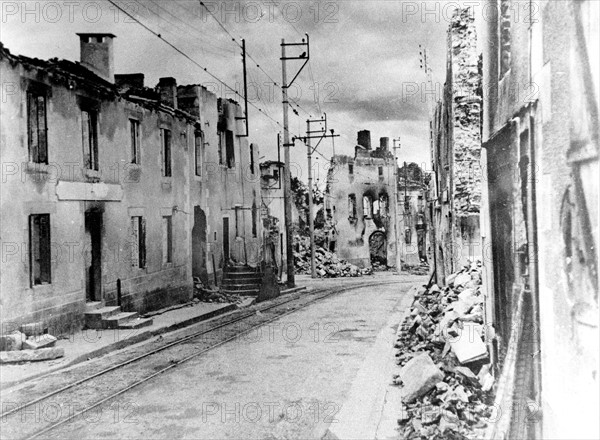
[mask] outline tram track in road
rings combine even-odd
[[[353,284],[347,287],[335,287],[320,289],[307,294],[295,294],[290,298],[279,300],[261,307],[257,307],[248,312],[162,345],[144,353],[102,369],[21,404],[14,405],[0,415],[3,438],[34,439],[47,434],[65,424],[85,415],[89,411],[98,408],[130,390],[190,360],[200,356],[241,336],[281,318],[294,313],[328,297],[357,289],[403,283],[399,280],[395,281],[385,281]],[[52,411],[50,417],[43,413],[49,409]]]

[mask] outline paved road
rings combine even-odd
[[[52,433],[52,438],[70,438],[169,439],[178,438],[211,439],[298,439],[322,438],[330,424],[334,423],[357,373],[381,331],[393,324],[411,300],[405,293],[418,278],[394,277],[398,284],[382,287],[357,289],[328,298],[216,349],[124,394],[122,398]]]

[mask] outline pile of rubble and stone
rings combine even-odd
[[[47,333],[47,330],[39,323],[21,325],[20,330],[15,330],[7,334],[0,336],[0,363],[26,362],[56,359],[64,356],[64,349],[60,347],[55,347],[57,338]]]
[[[447,278],[447,286],[441,289],[436,285],[418,290],[410,314],[402,324],[395,347],[397,351],[397,363],[402,367],[398,375],[394,375],[394,383],[402,386],[403,407],[398,422],[402,439],[462,439],[481,438],[492,413],[493,398],[492,389],[494,379],[491,374],[486,341],[493,336],[483,329],[483,296],[481,292],[481,264],[477,262],[469,265]]]
[[[430,272],[430,266],[426,262],[422,262],[422,263],[418,265],[414,264],[410,264],[402,263],[402,271],[410,273],[412,275],[428,275]]]
[[[225,292],[219,289],[214,289],[204,284],[199,277],[194,277],[194,302],[223,303],[232,303],[237,304],[242,303],[244,299],[242,296]]]
[[[371,275],[373,272],[372,268],[366,268],[362,269],[342,259],[338,258],[336,254],[328,251],[321,247],[315,246],[315,264],[317,276],[324,278],[347,277],[359,277],[365,275]],[[310,240],[306,237],[297,236],[295,242],[296,243],[294,255],[295,269],[298,274],[311,274],[311,263]]]

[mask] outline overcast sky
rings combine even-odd
[[[442,84],[445,76],[445,56],[446,33],[455,2],[383,0],[369,1],[285,1],[275,3],[268,1],[230,1],[207,1],[203,2],[238,42],[245,38],[248,52],[254,60],[248,59],[249,81],[258,86],[250,88],[249,95],[255,105],[264,110],[275,120],[282,124],[281,94],[279,89],[270,85],[272,79],[281,84],[280,42],[283,37],[290,42],[299,42],[305,32],[310,34],[311,51],[310,69],[304,69],[290,93],[302,105],[298,116],[290,111],[290,131],[300,135],[306,130],[307,111],[313,118],[320,117],[319,111],[328,113],[329,126],[342,136],[335,140],[335,152],[352,155],[356,140],[356,131],[370,129],[374,147],[378,145],[380,137],[401,138],[399,161],[429,162],[428,108],[423,88],[426,77],[419,65],[419,45],[427,46],[435,83]],[[179,84],[198,83],[207,85],[223,97],[227,91],[197,66],[104,0],[71,2],[2,2],[1,40],[11,52],[44,59],[56,57],[79,61],[79,40],[75,32],[110,32],[115,34],[115,73],[144,73],[147,86],[154,87],[160,77],[174,76]],[[185,0],[153,1],[131,1],[117,0],[118,4],[226,83],[242,91],[241,49],[198,1]],[[276,159],[276,139],[281,127],[251,107],[250,112],[251,141],[259,144],[263,160]],[[298,142],[291,159],[305,169],[307,148]],[[322,142],[318,149],[328,160],[332,154],[332,143],[329,139]],[[290,79],[300,63],[292,61],[287,65]],[[320,165],[325,168],[326,159],[317,155]],[[300,54],[289,47],[289,54]],[[257,62],[267,74],[256,67]]]

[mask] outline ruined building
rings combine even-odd
[[[504,412],[491,427],[486,438],[599,438],[598,417],[598,238],[599,42],[600,3],[594,0],[538,2],[535,17],[516,16],[515,1],[493,0],[488,18],[480,23],[485,31],[483,61],[484,80],[483,159],[487,171],[484,189],[484,259],[487,290],[492,297],[487,307],[489,322],[497,333],[492,349],[496,352],[499,378],[497,408],[514,408]]]
[[[481,153],[481,78],[478,65],[477,38],[474,20],[470,10],[459,10],[453,15],[447,42],[447,73],[441,101],[437,105],[432,125],[433,199],[429,212],[430,220],[434,230],[433,234],[436,276],[438,283],[443,283],[446,276],[456,271],[469,259],[481,258],[482,252],[480,234],[480,224],[482,176],[480,161]]]
[[[358,144],[355,148],[355,157],[337,155],[333,157],[328,175],[325,203],[326,221],[331,225],[334,235],[330,249],[335,251],[338,256],[360,267],[367,267],[371,265],[395,266],[397,253],[394,220],[396,216],[396,205],[394,201],[394,194],[396,161],[389,149],[389,138],[381,138],[379,148],[372,149],[370,132],[365,130],[358,133]]]
[[[114,75],[113,34],[80,34],[81,63],[54,59],[48,61],[13,55],[0,44],[0,71],[4,82],[12,87],[4,93],[0,120],[2,169],[0,229],[3,257],[0,274],[2,331],[35,321],[55,335],[84,325],[88,316],[129,312],[123,318],[191,299],[193,275],[217,283],[229,263],[254,264],[261,260],[260,209],[260,176],[257,146],[249,145],[239,118],[243,115],[239,104],[221,100],[200,85],[178,86],[173,78],[162,78],[154,89],[145,87],[143,74]]]
[[[408,265],[413,265],[428,261],[430,257],[429,230],[426,215],[427,192],[428,188],[427,184],[428,178],[416,163],[405,164],[397,170],[398,230],[398,237],[401,262]]]

